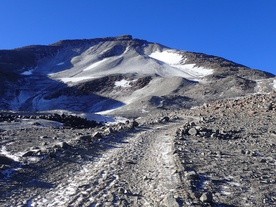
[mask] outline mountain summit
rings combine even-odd
[[[153,107],[190,107],[211,100],[228,97],[241,96],[258,91],[258,80],[274,77],[273,75],[262,71],[251,69],[247,67],[219,57],[198,53],[177,50],[155,43],[133,38],[129,34],[118,37],[113,37],[77,40],[65,40],[49,45],[36,45],[19,48],[12,50],[0,50],[0,70],[1,76],[0,109],[5,110],[39,111],[50,110],[63,110],[87,112],[100,112],[121,107],[133,111],[147,111]],[[273,89],[271,79],[266,85],[271,85],[269,90]]]

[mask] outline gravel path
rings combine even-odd
[[[69,176],[63,175],[69,179],[43,194],[34,197],[28,201],[28,206],[163,206],[178,206],[181,201],[181,196],[178,190],[180,186],[180,179],[176,169],[178,169],[175,154],[173,154],[174,134],[178,124],[170,124],[145,130],[127,137],[123,142],[118,142],[117,145],[108,150],[98,159],[93,162],[83,164],[80,170]]]

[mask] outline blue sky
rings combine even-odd
[[[32,44],[49,44],[64,39],[72,39],[93,38],[131,34],[136,38],[145,39],[153,42],[157,42],[170,47],[184,50],[200,52],[220,56],[251,67],[261,69],[276,74],[276,0],[151,0],[49,0],[45,1],[39,0],[0,0],[0,49],[9,49]]]

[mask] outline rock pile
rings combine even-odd
[[[190,122],[192,123],[186,123],[183,127],[178,129],[176,132],[176,136],[181,140],[185,140],[187,137],[188,136],[195,136],[203,138],[207,138],[224,139],[237,139],[239,138],[237,134],[241,131],[231,130],[227,131],[216,129],[209,129],[204,127],[198,126],[196,126],[194,122]]]

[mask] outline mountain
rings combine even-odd
[[[133,38],[129,34],[124,36],[92,39],[74,40],[65,40],[49,45],[36,45],[19,48],[12,50],[0,50],[0,69],[1,77],[0,110],[33,111],[60,110],[93,113],[115,109],[119,113],[124,113],[128,111],[132,113],[144,113],[155,108],[177,108],[181,107],[188,108],[213,100],[246,95],[257,92],[260,84],[259,80],[274,78],[273,74],[258,70],[254,70],[247,67],[219,57],[198,53],[177,50],[155,43]],[[267,90],[273,90],[273,84],[268,84]]]
[[[14,49],[15,50],[0,50],[0,206],[44,207],[57,206],[155,206],[196,207],[275,206],[276,190],[275,182],[276,94],[276,79],[274,75],[263,71],[253,69],[216,56],[173,49],[160,44],[132,38],[129,34],[125,36],[82,40],[65,40],[49,45],[37,45]]]

